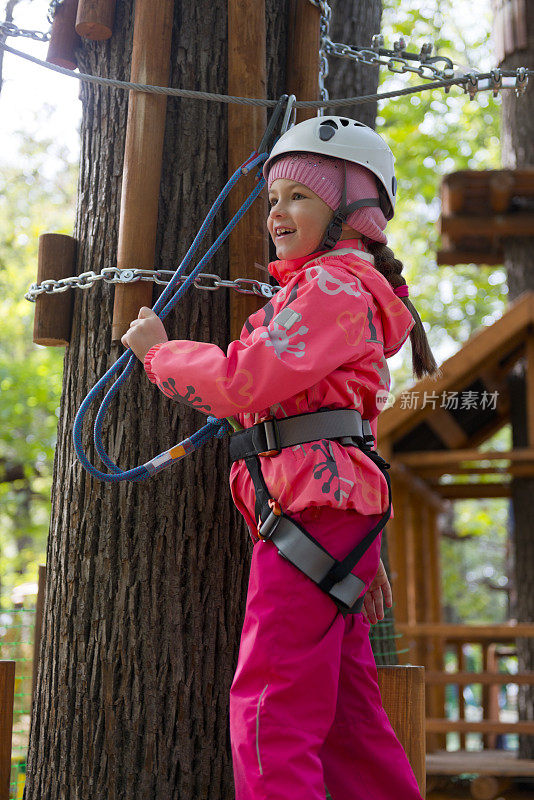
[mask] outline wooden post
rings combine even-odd
[[[78,0],[64,0],[55,10],[48,51],[46,61],[68,69],[76,69],[77,65],[75,57],[75,50],[80,40],[75,29],[75,23],[78,4]]]
[[[39,659],[42,625],[44,606],[44,599],[46,579],[46,565],[39,565],[38,584],[38,590],[36,606],[33,651],[32,678],[32,708],[33,703],[37,679]]]
[[[0,800],[9,800],[10,794],[11,759],[13,718],[14,689],[15,681],[15,661],[0,661]]]
[[[307,0],[290,0],[288,26],[287,75],[287,92],[296,96],[297,100],[319,100],[318,78],[319,72],[320,18],[320,9]],[[315,117],[317,112],[312,109],[302,109],[297,112],[296,122]]]
[[[417,666],[379,666],[378,671],[379,684],[383,705],[392,726],[405,751],[418,783],[421,794],[425,796],[426,769],[425,764],[425,699],[424,668]]]
[[[36,298],[34,319],[33,342],[40,345],[55,346],[62,346],[69,343],[71,330],[73,306],[73,290],[56,294],[42,294]],[[49,233],[39,236],[37,283],[50,279],[59,279],[74,275],[76,260],[76,240],[68,235]]]
[[[266,29],[264,0],[228,0],[228,94],[250,97],[266,97]],[[259,196],[229,237],[230,278],[244,277],[262,280],[266,277],[255,264],[266,267],[269,255],[266,221],[268,211],[265,197]],[[228,107],[228,158],[230,175],[259,146],[267,121],[266,108],[231,104]],[[245,319],[266,303],[264,299],[232,292],[230,299],[230,335],[232,340],[238,339]],[[228,209],[231,217],[236,213],[254,186],[254,176],[241,179],[228,198]]]
[[[156,232],[166,109],[166,96],[130,91],[123,171],[117,262],[118,267],[154,268]],[[174,0],[136,0],[131,73],[131,82],[164,86],[168,84]],[[131,321],[137,317],[140,306],[152,306],[152,282],[140,282],[130,285],[116,284],[115,291],[112,340],[117,342],[127,330]]]
[[[76,32],[81,36],[87,39],[94,40],[105,40],[111,37],[112,33],[115,9],[115,0],[79,0],[78,10],[76,18]]]

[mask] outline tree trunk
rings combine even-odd
[[[519,622],[531,622],[534,617],[534,543],[532,532],[534,522],[530,500],[534,492],[534,479],[514,478],[512,482],[512,497],[514,584],[517,589],[512,611]],[[503,92],[502,117],[502,153],[503,167],[512,168],[534,167],[534,85],[531,77],[527,92],[518,99],[513,92]],[[532,263],[532,249],[534,245],[534,237],[504,240],[504,255],[507,274],[510,300],[514,299],[524,291],[534,291],[534,271]],[[528,447],[525,379],[526,363],[522,362],[509,381],[512,412],[513,447]],[[533,69],[534,65],[534,4],[525,2],[527,48],[508,55],[501,66],[507,69],[523,66]],[[534,720],[534,687],[519,687],[519,719],[524,720]],[[534,667],[534,640],[518,640],[519,672],[532,671]],[[534,737],[524,735],[519,737],[519,756],[525,758],[534,759]]]
[[[338,0],[332,4],[332,19],[330,27],[330,37],[333,42],[347,43],[360,47],[370,47],[372,36],[379,33],[382,11],[382,0],[361,0],[357,4],[351,0]],[[361,64],[348,59],[331,56],[329,60],[329,76],[326,83],[331,98],[373,94],[377,92],[379,77],[379,68]],[[377,102],[369,102],[347,108],[336,108],[334,104],[327,106],[328,113],[339,115],[346,115],[374,128],[377,110]]]
[[[65,358],[62,409],[59,424],[48,553],[44,622],[28,759],[25,800],[150,800],[164,798],[230,800],[234,794],[228,728],[228,692],[236,661],[246,590],[250,549],[245,527],[229,498],[227,444],[216,441],[145,483],[102,484],[87,474],[76,460],[72,445],[73,416],[89,389],[124,349],[111,344],[113,287],[101,284],[76,296],[72,337]],[[168,99],[155,264],[165,268],[176,267],[232,168],[226,163],[227,111],[222,103]],[[79,243],[78,272],[113,265],[116,252],[127,101],[125,92],[82,84],[82,150],[76,234]],[[150,384],[139,364],[109,413],[103,436],[109,454],[126,469],[176,443],[205,423],[205,418],[182,405],[175,405]],[[175,3],[170,85],[225,93],[227,86],[226,0]],[[192,338],[228,345],[229,295],[192,290],[165,322],[170,338]],[[82,71],[129,80],[135,0],[118,3],[113,37],[108,43],[83,42],[79,66]],[[276,54],[285,52],[285,2],[268,0],[269,96],[278,96],[285,64]],[[228,250],[223,246],[208,269],[228,278]],[[89,412],[83,439],[87,442],[96,410]],[[221,213],[216,233],[224,227]]]

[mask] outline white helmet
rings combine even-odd
[[[311,118],[296,125],[281,136],[274,146],[263,168],[263,174],[266,180],[273,160],[286,153],[295,152],[309,152],[337,158],[366,167],[375,175],[378,181],[380,207],[387,220],[393,218],[396,198],[396,180],[394,170],[395,159],[392,152],[381,136],[369,127],[358,121],[344,117],[329,116]]]

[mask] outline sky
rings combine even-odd
[[[16,155],[16,139],[14,135],[19,129],[36,132],[44,138],[62,136],[62,141],[75,158],[79,151],[79,128],[81,116],[81,104],[78,99],[79,81],[42,68],[9,53],[5,53],[3,65],[3,84],[0,96],[0,161],[11,161]],[[45,32],[50,28],[47,20],[48,0],[23,0],[15,7],[15,24],[20,28]],[[45,60],[48,48],[47,44],[20,37],[10,38],[6,41],[9,46]],[[2,2],[2,15],[6,6]]]

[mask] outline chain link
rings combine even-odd
[[[96,283],[100,281],[112,284],[134,283],[138,281],[152,281],[160,285],[167,285],[175,275],[175,271],[162,269],[154,270],[135,268],[129,269],[114,267],[103,268],[99,273],[91,271],[58,280],[50,279],[31,284],[25,296],[28,301],[33,302],[42,294],[57,294],[67,291],[72,288],[89,289]],[[220,275],[209,273],[199,273],[194,281],[195,288],[212,292],[222,288],[228,288],[242,294],[251,294],[264,298],[271,299],[281,288],[257,280],[245,278],[238,278],[233,281],[224,279]],[[178,283],[183,283],[187,280],[187,276],[181,276]]]
[[[6,38],[24,37],[39,42],[48,42],[50,39],[51,31],[44,32],[33,30],[19,28],[15,23],[4,21],[0,23],[0,38],[2,35]],[[51,26],[52,26],[57,9],[63,4],[64,0],[51,0],[47,13],[47,19]]]
[[[47,15],[47,19],[51,26],[53,24],[54,18],[58,8],[63,4],[64,0],[52,0],[49,4]]]
[[[50,40],[50,32],[46,33],[32,30],[21,29],[16,25],[12,23],[4,21],[5,22],[0,22],[0,36],[4,35],[5,38],[10,37],[23,37],[31,39],[35,41],[46,42]]]

